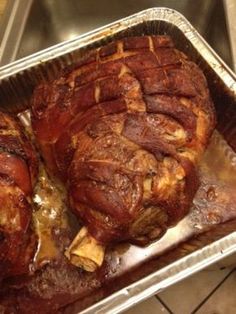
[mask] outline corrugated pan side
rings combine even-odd
[[[152,8],[110,24],[66,42],[56,45],[27,57],[0,68],[0,107],[9,110],[17,110],[16,105],[19,105],[18,110],[22,110],[22,105],[26,105],[34,87],[39,82],[43,80],[49,80],[55,77],[62,68],[71,64],[80,56],[84,54],[86,50],[103,45],[115,38],[121,38],[125,36],[148,34],[160,34],[167,33],[174,37],[176,46],[188,54],[193,61],[200,62],[204,60],[207,64],[227,87],[236,94],[236,82],[235,75],[217,55],[184,17],[174,10],[165,8]]]
[[[100,46],[116,38],[121,38],[127,36],[147,34],[170,34],[174,40],[176,47],[183,51],[202,68],[207,78],[213,99],[215,103],[218,115],[218,129],[233,149],[236,149],[236,76],[215,53],[183,16],[173,10],[164,8],[153,8],[123,19],[67,42],[58,45],[0,68],[0,109],[12,112],[19,112],[29,107],[29,102],[33,89],[40,81],[53,79],[64,67],[69,65],[91,48]],[[225,224],[219,225],[212,230],[191,240],[157,259],[148,262],[142,267],[131,272],[122,283],[117,282],[116,289],[121,289],[81,313],[118,313],[176,282],[228,255],[236,251],[236,222],[232,221]],[[65,309],[64,313],[76,313],[77,309],[81,307],[81,300],[80,305],[76,304]],[[102,298],[97,291],[93,296],[93,300]],[[93,302],[88,299],[84,301],[87,306]]]
[[[186,246],[185,250],[188,250],[188,255],[155,272],[117,292],[87,309],[78,313],[85,314],[97,313],[98,314],[107,313],[111,314],[120,313],[138,303],[176,283],[221,259],[235,252],[236,248],[236,234],[235,232],[228,236],[202,248],[193,253],[189,254],[190,249]],[[76,303],[64,313],[76,313],[70,311],[73,307],[76,311]],[[172,256],[181,251],[178,250],[173,250]],[[150,270],[154,265],[149,264]],[[233,227],[235,231],[235,222]],[[184,250],[184,244],[181,249]],[[191,241],[189,245],[191,246]],[[175,255],[175,257],[179,255]]]

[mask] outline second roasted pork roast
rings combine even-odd
[[[23,128],[17,119],[7,114],[0,112],[0,283],[3,278],[28,273],[30,264],[32,261],[36,248],[37,241],[36,236],[31,225],[32,211],[32,197],[34,186],[36,182],[38,173],[38,161],[33,147],[23,131]]]
[[[187,214],[198,186],[196,166],[207,144],[215,125],[215,113],[204,75],[197,65],[189,60],[183,53],[176,49],[170,37],[166,36],[143,36],[122,39],[90,52],[74,66],[68,69],[57,79],[49,83],[42,84],[35,90],[32,103],[32,119],[33,129],[43,157],[50,172],[61,180],[67,188],[71,206],[87,229],[87,234],[102,245],[125,241],[143,245],[147,244],[163,235],[167,228],[174,225]]]

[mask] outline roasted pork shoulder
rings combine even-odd
[[[32,102],[32,125],[42,155],[51,174],[57,177],[67,187],[71,207],[85,226],[75,239],[66,254],[74,264],[81,266],[88,270],[95,270],[102,262],[105,246],[122,241],[126,241],[140,245],[145,245],[162,236],[169,227],[174,225],[187,214],[198,186],[198,180],[196,166],[207,144],[215,125],[215,116],[214,107],[210,97],[205,77],[197,65],[189,60],[183,53],[176,49],[170,37],[166,36],[144,36],[124,38],[108,44],[89,53],[75,65],[65,70],[59,78],[49,83],[42,84],[35,89]]]
[[[36,242],[36,238],[30,226],[31,220],[31,198],[37,175],[37,159],[33,148],[17,120],[6,114],[0,112],[0,280],[6,277],[27,273],[29,270],[29,265],[34,253]]]

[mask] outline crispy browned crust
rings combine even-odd
[[[207,144],[215,125],[215,112],[209,93],[206,80],[201,70],[182,53],[175,48],[169,36],[144,36],[121,39],[91,52],[74,66],[66,70],[60,78],[50,83],[41,85],[35,90],[32,102],[32,119],[34,131],[44,158],[49,169],[67,185],[72,206],[94,237],[104,243],[127,240],[141,244],[145,244],[161,236],[168,226],[175,224],[187,213],[198,186],[196,165]]]
[[[30,227],[31,217],[31,209],[30,198],[33,192],[33,187],[35,183],[37,175],[37,159],[35,153],[31,144],[23,132],[21,127],[17,120],[6,114],[0,112],[0,280],[5,277],[26,273],[29,271],[29,267],[35,248],[36,239]]]

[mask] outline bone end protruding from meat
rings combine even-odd
[[[216,123],[214,107],[210,97],[206,79],[200,69],[181,52],[174,48],[174,44],[169,36],[140,36],[123,38],[92,51],[86,55],[54,81],[37,88],[32,101],[32,126],[48,169],[62,181],[69,191],[70,206],[97,240],[91,238],[87,232],[83,231],[75,239],[66,254],[72,263],[85,269],[96,269],[102,262],[104,251],[101,243],[113,244],[124,241],[140,245],[146,245],[162,236],[167,229],[173,226],[187,214],[191,206],[193,198],[198,188],[197,164],[207,144]]]
[[[65,255],[69,260],[72,264],[85,270],[89,272],[93,272],[102,265],[104,259],[105,251],[105,247],[89,234],[87,228],[83,227],[78,233],[67,250],[65,251]]]

